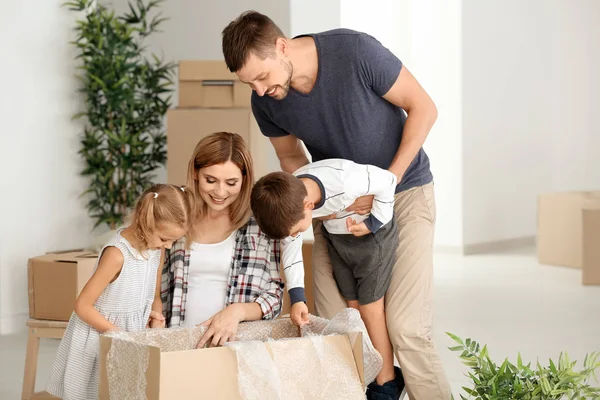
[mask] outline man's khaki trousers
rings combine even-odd
[[[451,396],[449,385],[431,336],[433,313],[433,239],[436,214],[433,183],[396,193],[394,210],[399,232],[399,246],[396,250],[396,260],[389,288],[385,300],[387,324],[395,355],[400,364],[406,384],[408,394],[411,400],[449,400]],[[318,315],[325,318],[331,318],[338,312],[347,306],[345,300],[341,297],[335,282],[325,240],[321,232],[322,222],[317,220],[314,225],[313,267],[315,310]]]

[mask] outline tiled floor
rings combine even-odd
[[[556,358],[561,350],[567,350],[572,359],[581,361],[585,352],[600,351],[600,287],[583,287],[580,283],[580,271],[566,268],[538,266],[532,248],[503,254],[462,257],[456,255],[438,254],[436,260],[435,296],[436,300],[435,331],[435,341],[439,348],[454,393],[458,394],[461,386],[468,382],[464,376],[466,370],[455,355],[446,348],[452,344],[444,332],[448,331],[463,337],[470,337],[488,345],[492,358],[500,361],[507,356],[515,361],[517,352],[521,352],[524,360],[547,362],[548,357]],[[20,398],[26,341],[26,334],[0,337],[0,400],[11,400]],[[54,340],[43,340],[40,349],[37,385],[38,391],[44,387],[58,342]]]

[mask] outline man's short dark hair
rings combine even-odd
[[[222,32],[222,49],[226,64],[231,72],[237,72],[244,66],[251,52],[255,53],[259,58],[264,59],[275,54],[275,43],[278,38],[284,38],[285,36],[279,27],[267,16],[255,11],[246,11],[228,25]]]

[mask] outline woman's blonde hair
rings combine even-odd
[[[207,212],[207,206],[200,196],[199,182],[197,178],[197,172],[202,168],[224,163],[231,160],[241,171],[242,177],[241,189],[237,198],[230,206],[230,217],[235,231],[246,224],[250,215],[250,197],[252,186],[254,182],[253,163],[247,144],[239,134],[226,132],[217,132],[209,135],[198,142],[188,165],[187,186],[193,189],[196,201],[194,221],[202,218]]]
[[[146,190],[139,198],[135,208],[131,217],[131,223],[136,239],[139,244],[137,250],[142,252],[148,249],[148,239],[157,229],[159,225],[168,223],[180,226],[186,231],[186,236],[188,236],[191,228],[193,211],[194,197],[193,191],[187,188],[168,184],[155,184]]]

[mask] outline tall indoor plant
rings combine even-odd
[[[86,118],[82,136],[80,152],[85,164],[82,175],[89,177],[89,187],[84,193],[88,197],[87,209],[96,226],[107,225],[111,230],[121,225],[136,199],[153,181],[155,170],[166,163],[166,139],[163,129],[164,115],[170,106],[174,67],[173,63],[165,63],[153,54],[148,55],[144,42],[166,19],[156,12],[163,0],[137,0],[129,2],[129,12],[119,16],[115,15],[115,11],[92,0],[73,0],[64,4],[71,10],[79,12],[83,17],[77,21],[75,45],[81,62],[79,75],[85,100],[85,109],[73,118]]]
[[[557,400],[561,399],[580,400],[600,400],[600,387],[593,387],[587,382],[591,376],[596,377],[595,371],[600,365],[599,359],[600,353],[592,353],[586,356],[580,371],[575,370],[576,362],[570,360],[566,353],[561,354],[557,362],[550,359],[548,366],[542,366],[538,360],[534,368],[530,363],[524,364],[519,353],[516,365],[506,359],[498,366],[490,357],[486,346],[482,347],[476,342],[470,339],[463,340],[455,335],[447,333],[457,344],[449,349],[461,353],[460,358],[470,369],[467,376],[471,379],[472,387],[463,387],[463,391],[471,397],[460,395],[460,399],[491,400]]]

